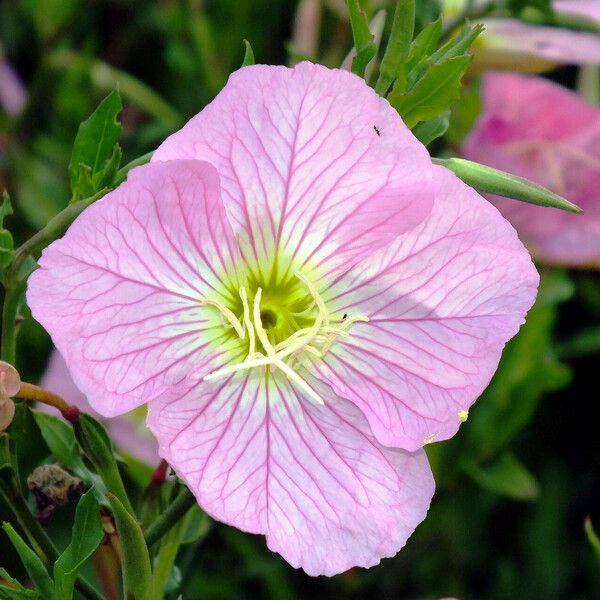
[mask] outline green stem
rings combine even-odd
[[[18,283],[6,286],[2,315],[2,329],[0,355],[2,360],[14,365],[16,360],[17,319],[19,303],[24,287],[24,283]]]
[[[47,225],[17,249],[14,254],[13,259],[7,278],[9,282],[15,282],[26,278],[28,274],[23,274],[19,272],[23,264],[28,257],[32,255],[35,257],[49,244],[63,234],[71,224],[83,210],[92,204],[100,195],[99,194],[79,201],[69,205],[49,221]]]
[[[118,170],[113,179],[112,185],[116,187],[125,180],[129,171],[135,167],[143,165],[147,163],[151,160],[154,151],[151,151],[133,160]]]
[[[148,547],[150,547],[160,539],[177,523],[185,516],[188,511],[196,502],[194,495],[184,486],[176,498],[167,508],[159,518],[146,530],[145,536]]]

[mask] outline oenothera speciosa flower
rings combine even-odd
[[[334,574],[355,565],[370,566],[398,551],[426,513],[435,486],[422,445],[451,437],[495,370],[505,341],[515,334],[534,298],[539,277],[514,231],[497,210],[445,169],[433,166],[428,155],[387,102],[351,73],[304,63],[295,68],[251,66],[234,73],[218,98],[157,150],[151,164],[132,171],[126,183],[84,211],[64,237],[47,248],[29,282],[28,300],[36,317],[50,331],[76,381],[98,411],[110,417],[149,402],[149,426],[159,440],[161,452],[211,516],[250,532],[266,534],[269,547],[311,574]]]
[[[85,396],[74,383],[64,359],[57,350],[53,350],[47,368],[41,380],[41,386],[57,394],[70,404],[90,413],[104,423],[111,437],[118,449],[150,465],[155,465],[159,463],[156,441],[145,425],[146,408],[142,406],[124,415],[110,419],[105,419],[90,406]],[[49,405],[40,403],[37,408],[47,413],[59,414],[58,410]]]
[[[586,103],[574,93],[558,85],[539,77],[511,74],[491,73],[485,77],[482,90],[483,110],[474,130],[464,144],[463,152],[466,157],[520,175],[544,185],[580,206],[584,211],[584,215],[573,215],[557,209],[547,209],[497,197],[492,198],[502,212],[515,226],[534,254],[543,261],[573,265],[600,265],[600,109]]]

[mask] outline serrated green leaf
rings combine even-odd
[[[41,594],[43,598],[51,600],[54,598],[54,585],[44,565],[41,560],[37,555],[25,542],[15,530],[10,523],[4,521],[3,528],[21,559],[29,576],[34,584]]]
[[[74,201],[94,195],[111,179],[118,168],[120,161],[121,153],[118,143],[121,130],[121,126],[117,119],[122,107],[119,91],[113,90],[100,104],[91,116],[81,124],[74,143],[69,170],[70,180]]]
[[[54,565],[54,575],[57,600],[72,600],[74,585],[79,569],[83,564],[94,552],[104,537],[100,517],[100,507],[94,495],[93,490],[88,490],[81,498],[78,503],[76,509],[71,541]]]
[[[374,37],[370,31],[367,16],[361,8],[358,0],[346,0],[346,4],[348,8],[350,16],[350,20],[356,53],[352,63],[352,72],[361,77],[364,77],[367,65],[372,60],[376,53],[376,47],[374,41]]]
[[[413,37],[415,20],[415,0],[398,0],[395,12],[390,36],[380,68],[380,74],[375,87],[376,92],[381,95],[385,95],[392,84],[398,76],[402,76],[402,72],[410,51],[411,43]]]
[[[505,453],[494,462],[485,468],[472,463],[465,464],[465,470],[480,486],[493,492],[517,500],[535,500],[539,495],[539,487],[533,475],[511,454]]]
[[[140,525],[114,494],[109,493],[107,496],[115,517],[121,544],[124,588],[133,600],[147,600],[152,598],[152,574],[148,548]]]
[[[455,173],[462,181],[481,192],[491,193],[541,206],[556,208],[569,212],[579,214],[583,212],[579,207],[547,189],[524,178],[513,175],[475,162],[457,158],[446,159],[432,158],[433,163],[444,166]]]
[[[426,146],[436,139],[442,136],[448,129],[450,121],[450,112],[448,109],[438,117],[431,120],[418,123],[412,130],[413,134]]]
[[[399,95],[395,89],[388,97],[389,102],[399,113],[406,125],[411,128],[421,121],[433,119],[449,109],[450,105],[459,97],[460,91],[461,79],[471,63],[472,57],[468,56],[458,56],[450,59],[443,63],[432,65],[410,91]]]
[[[253,65],[255,64],[255,58],[253,50],[251,45],[248,40],[244,39],[243,41],[245,46],[245,52],[243,61],[241,66],[243,67]]]

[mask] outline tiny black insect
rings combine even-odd
[[[379,136],[381,135],[379,130],[375,124],[373,127],[377,135]]]
[[[345,320],[348,316],[348,314],[344,314],[342,318],[342,320]]]

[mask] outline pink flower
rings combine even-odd
[[[145,426],[146,409],[142,406],[128,414],[112,419],[105,419],[89,405],[85,395],[79,390],[73,381],[63,357],[55,350],[51,355],[48,365],[41,382],[41,386],[57,394],[69,403],[94,416],[104,423],[117,447],[132,456],[150,465],[156,465],[159,461],[156,441]],[[50,413],[59,414],[58,410],[41,403],[36,408]]]
[[[600,109],[587,104],[571,91],[541,78],[523,75],[494,73],[486,76],[483,85],[483,111],[473,131],[464,144],[463,153],[466,157],[528,178],[549,188],[583,208],[585,215],[574,215],[555,209],[548,209],[496,197],[494,202],[517,229],[535,255],[543,261],[573,265],[583,265],[600,262]]]
[[[201,506],[214,517],[249,532],[266,534],[268,546],[308,573],[332,575],[356,565],[368,567],[397,552],[425,515],[435,487],[422,444],[453,435],[494,372],[505,342],[516,333],[535,297],[538,275],[512,228],[493,207],[445,169],[433,166],[427,153],[389,105],[353,74],[303,62],[293,69],[255,65],[236,72],[215,100],[155,152],[154,162],[131,173],[126,183],[84,211],[63,238],[46,249],[29,283],[28,300],[36,318],[49,330],[78,384],[98,411],[110,417],[149,402],[149,426],[160,442],[160,452],[195,493]]]

